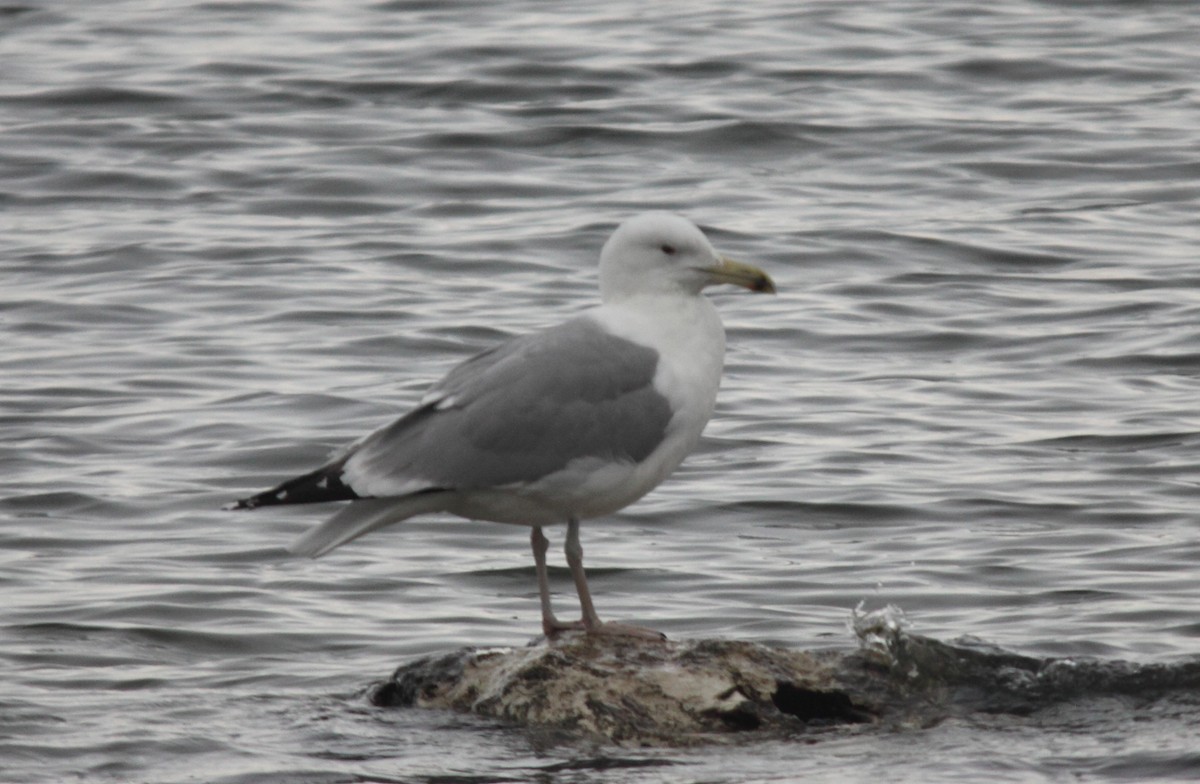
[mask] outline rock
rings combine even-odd
[[[375,705],[449,709],[493,718],[522,727],[627,746],[682,746],[774,737],[803,737],[806,732],[931,726],[948,717],[977,713],[1028,716],[1055,704],[1079,703],[1109,695],[1135,695],[1142,706],[1178,694],[1191,701],[1200,690],[1200,657],[1178,663],[1141,665],[1130,662],[1027,657],[971,640],[948,643],[908,633],[899,616],[886,612],[854,617],[858,650],[810,652],[784,650],[744,641],[710,640],[672,642],[572,634],[519,649],[466,649],[402,665],[389,680],[370,689],[369,698]]]
[[[746,642],[717,640],[661,642],[580,634],[522,649],[467,649],[439,657],[426,658],[400,668],[389,681],[372,689],[370,700],[377,705],[441,708],[469,712],[524,726],[555,729],[629,746],[706,744],[746,733],[779,732],[816,725],[851,724],[875,721],[877,708],[868,701],[856,700],[840,679],[844,655],[781,650]]]

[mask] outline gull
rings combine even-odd
[[[584,571],[579,521],[611,514],[642,497],[672,473],[695,447],[714,410],[725,353],[725,332],[717,310],[701,290],[716,284],[731,284],[757,292],[775,293],[774,281],[760,269],[719,255],[699,228],[683,217],[652,211],[622,222],[602,248],[599,269],[600,305],[548,329],[509,340],[462,362],[431,388],[409,413],[355,442],[318,469],[231,504],[228,509],[252,509],[265,506],[349,501],[343,509],[293,542],[290,552],[315,558],[375,530],[421,514],[443,512],[470,519],[529,526],[545,636],[568,630],[661,638],[658,632],[598,619]],[[561,622],[552,611],[546,557],[549,544],[542,527],[566,523],[565,553],[583,614],[579,622]]]

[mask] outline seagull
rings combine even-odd
[[[267,506],[349,501],[343,509],[290,544],[291,553],[316,558],[374,530],[426,513],[448,513],[465,518],[529,526],[542,614],[542,629],[547,638],[567,630],[663,639],[659,632],[599,619],[588,588],[579,533],[581,520],[608,515],[636,501],[667,478],[695,447],[714,410],[725,355],[725,330],[716,309],[701,290],[716,284],[731,284],[756,292],[775,293],[774,281],[760,269],[719,255],[699,228],[679,215],[650,211],[622,222],[602,248],[599,266],[600,305],[545,330],[514,338],[463,361],[432,387],[409,413],[346,447],[322,467],[225,507],[242,511]],[[579,622],[560,622],[552,610],[546,560],[549,544],[542,527],[566,523],[565,552],[583,614]]]

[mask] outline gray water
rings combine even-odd
[[[731,749],[641,752],[545,741],[471,717],[371,708],[362,693],[400,662],[465,645],[522,645],[539,629],[533,570],[524,529],[429,517],[379,533],[316,561],[289,559],[283,545],[329,512],[310,508],[223,514],[220,505],[317,465],[328,451],[403,412],[439,374],[474,351],[575,314],[595,302],[595,256],[616,222],[645,208],[676,209],[702,225],[721,251],[768,268],[781,289],[778,298],[715,291],[731,345],[718,411],[697,454],[646,500],[583,529],[600,614],[657,627],[674,638],[729,637],[797,648],[855,648],[852,610],[896,605],[923,636],[976,639],[1024,655],[1177,667],[1197,656],[1200,340],[1200,94],[1200,15],[1193,3],[943,2],[578,3],[32,2],[0,5],[0,757],[3,781],[250,782],[1133,781],[1195,778],[1200,696],[1096,695],[1026,713],[967,716],[909,728],[836,730]],[[554,580],[564,615],[573,597],[559,555]]]

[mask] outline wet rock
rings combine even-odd
[[[1053,705],[1132,695],[1143,708],[1156,700],[1200,696],[1200,658],[1168,664],[1139,665],[1131,662],[1027,657],[968,639],[948,643],[908,633],[893,613],[855,616],[856,650],[811,652],[784,650],[743,641],[711,640],[670,642],[576,634],[518,649],[466,649],[405,664],[387,681],[372,688],[369,697],[375,705],[449,709],[490,717],[515,725],[628,746],[681,746],[834,731],[931,726],[951,716],[994,713],[1025,718]]]
[[[839,654],[781,650],[746,642],[715,640],[684,642],[655,642],[623,638],[576,635],[522,649],[468,649],[402,666],[389,681],[373,689],[370,698],[377,705],[454,709],[526,726],[562,730],[623,745],[687,745],[717,741],[751,733],[782,732],[806,727],[873,722],[877,706],[855,696],[841,677],[845,657]]]

